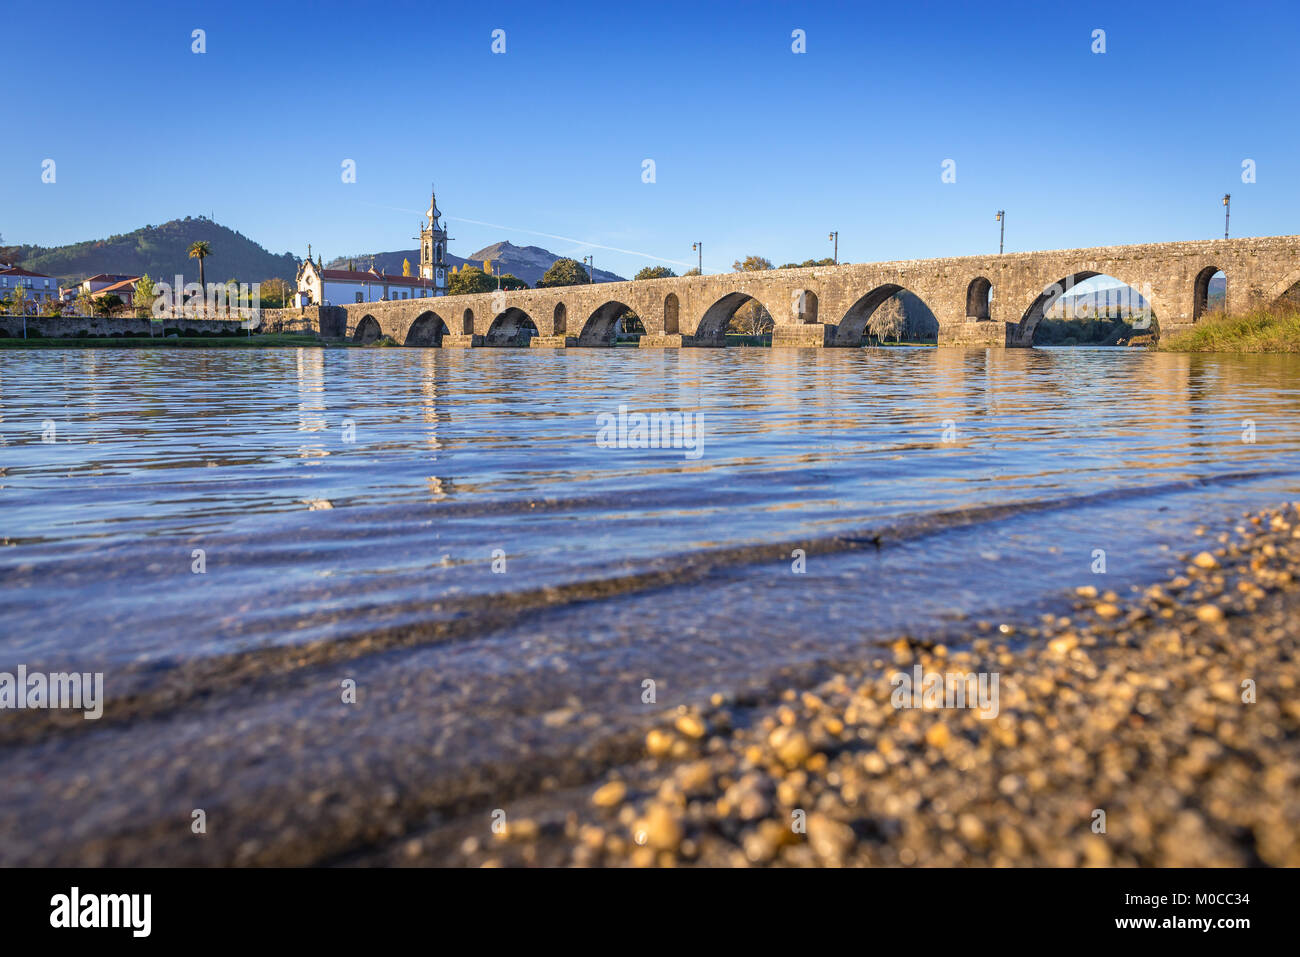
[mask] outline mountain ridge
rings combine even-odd
[[[23,268],[55,277],[65,286],[100,273],[139,275],[147,273],[156,280],[171,281],[179,273],[189,281],[198,281],[198,262],[188,257],[188,248],[194,241],[208,241],[213,249],[204,264],[205,278],[210,281],[223,281],[231,277],[246,282],[257,282],[272,278],[294,279],[298,262],[292,253],[274,254],[238,231],[202,216],[186,217],[155,225],[147,225],[125,233],[53,247],[26,245],[6,247],[10,256]]]
[[[510,274],[534,286],[556,260],[563,258],[539,246],[516,246],[508,241],[498,241],[463,258],[447,252],[444,257],[448,265],[455,267],[471,266],[482,269],[484,260],[491,260],[503,273]],[[420,249],[410,249],[351,256],[339,256],[325,263],[325,268],[344,269],[350,264],[361,270],[369,268],[373,258],[375,270],[394,275],[400,274],[404,260],[409,260],[413,273],[419,268]],[[597,268],[594,273],[598,282],[625,281],[625,277]]]

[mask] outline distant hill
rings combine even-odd
[[[447,253],[444,257],[450,266],[470,265],[481,268],[484,260],[492,260],[494,264],[499,264],[502,272],[511,274],[534,286],[556,260],[563,258],[537,246],[518,247],[506,241],[495,243],[473,253],[466,259]],[[338,257],[326,263],[326,268],[338,269],[347,268],[350,262],[358,269],[369,268],[372,257],[377,271],[400,275],[404,259],[409,259],[413,273],[418,270],[420,255],[418,249]],[[596,280],[604,282],[623,281],[625,277],[597,268],[595,272]]]
[[[205,240],[211,244],[211,253],[204,262],[207,281],[224,281],[233,277],[242,282],[258,282],[271,278],[295,279],[297,259],[290,253],[275,255],[242,234],[203,217],[187,217],[155,226],[146,226],[129,233],[57,247],[20,246],[11,248],[11,254],[23,268],[57,277],[61,283],[68,284],[99,273],[148,274],[153,278],[169,281],[178,273],[184,275],[188,283],[198,280],[198,261],[188,258],[187,249],[194,241]]]

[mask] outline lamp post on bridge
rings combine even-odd
[[[834,242],[834,264],[838,265],[838,231],[832,231],[828,236],[828,240]]]
[[[590,272],[589,276],[591,284],[594,284],[594,261],[592,256],[583,256],[583,263],[588,265]]]
[[[1225,211],[1225,229],[1224,236],[1225,240],[1229,238],[1230,197],[1230,194],[1225,194],[1222,201]]]
[[[692,250],[698,252],[698,263],[697,272],[701,275],[703,275],[702,270],[702,241],[693,243]]]
[[[1005,210],[999,210],[997,213],[996,218],[1000,225],[999,255],[1002,255],[1004,250],[1005,226]]]

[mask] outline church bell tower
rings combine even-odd
[[[447,291],[448,268],[445,259],[448,240],[446,229],[440,222],[442,215],[436,204],[436,194],[431,189],[431,200],[426,215],[426,222],[422,223],[421,230],[420,278],[433,281],[435,296],[445,295]]]

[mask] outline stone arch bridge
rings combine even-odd
[[[734,273],[344,305],[321,308],[322,334],[366,341],[386,335],[401,344],[453,346],[605,346],[613,343],[616,319],[630,308],[647,329],[641,346],[714,346],[723,344],[726,324],[739,307],[754,299],[774,317],[773,346],[856,346],[874,309],[902,289],[919,296],[939,320],[939,346],[1031,347],[1035,326],[1058,297],[1075,284],[1096,275],[1109,275],[1133,287],[1148,301],[1162,336],[1191,326],[1207,309],[1209,279],[1220,269],[1226,276],[1226,309],[1235,312],[1296,295],[1300,277],[1300,236],[1165,243]]]

